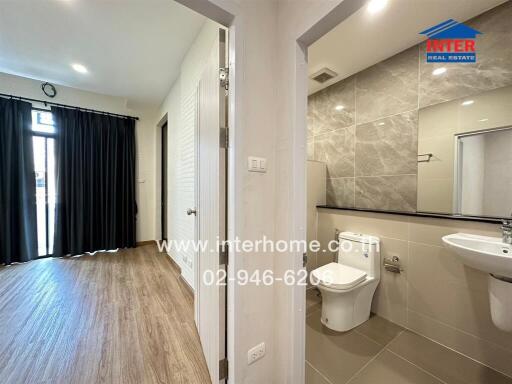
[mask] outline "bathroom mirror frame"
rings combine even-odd
[[[495,134],[493,133],[512,131],[512,126],[505,126],[503,127],[499,127],[460,133],[456,133],[454,136],[454,156],[453,160],[454,172],[454,176],[453,205],[454,215],[467,216],[463,211],[462,203],[463,199],[463,191],[462,187],[463,169],[464,164],[462,147],[463,143],[462,139],[473,137],[484,136],[487,134]],[[498,220],[509,219],[511,217],[489,216],[491,218],[498,218]]]

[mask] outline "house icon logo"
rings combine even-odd
[[[426,58],[429,63],[476,63],[476,36],[482,33],[470,27],[451,19],[450,19],[419,33],[428,36],[426,51]]]

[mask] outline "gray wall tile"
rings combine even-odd
[[[334,178],[327,179],[327,205],[341,207],[354,207],[355,203],[355,190],[354,192],[355,184],[355,178],[351,177],[346,178]]]
[[[418,127],[418,115],[417,111],[413,111],[378,120],[365,124],[356,126],[356,143],[355,158],[356,176],[373,176],[384,175],[417,174]]]
[[[315,137],[314,148],[315,160],[326,163],[327,167],[327,178],[350,177],[354,177],[354,167],[355,127],[344,128],[324,134]]]
[[[359,208],[376,209],[396,211],[416,211],[417,179],[417,175],[402,175],[398,176],[356,177],[355,189],[356,207]]]
[[[415,109],[418,107],[418,59],[419,51],[417,45],[369,68],[356,75],[356,123],[359,124],[368,122],[391,115]]]
[[[328,87],[310,96],[308,100],[308,134],[311,136],[354,125],[355,117],[355,82],[354,78],[347,78]]]
[[[418,107],[435,104],[512,84],[512,29],[509,24],[512,19],[512,1],[507,2],[473,19],[468,24],[484,33],[477,38],[477,64],[427,64],[425,59],[424,44],[415,46],[310,96],[308,110],[308,158],[326,162],[328,171],[328,178],[355,178],[356,207],[412,211],[416,210],[417,141]],[[347,180],[329,181],[330,203],[343,202],[342,206],[351,207],[349,198],[350,186]],[[444,75],[434,77],[431,72],[438,66],[445,66],[449,69]],[[396,179],[384,178],[368,179],[369,176],[396,176]],[[343,109],[336,111],[336,105],[343,105]],[[406,188],[399,192],[398,187]]]

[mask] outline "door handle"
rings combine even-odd
[[[188,208],[186,212],[189,216],[193,214],[194,215],[196,216],[197,214],[196,209]]]

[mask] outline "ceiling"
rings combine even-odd
[[[309,94],[313,93],[379,62],[424,40],[423,36],[418,32],[451,18],[463,22],[486,11],[504,2],[502,0],[389,0],[387,6],[381,11],[373,14],[369,12],[367,5],[362,8],[321,38],[310,47],[308,51],[309,74],[311,75],[326,67],[336,72],[338,76],[322,84],[309,79]]]
[[[131,102],[152,105],[160,104],[179,74],[180,64],[205,21],[204,17],[171,0],[1,0],[0,5],[0,72],[8,73],[103,94],[124,97]],[[83,64],[89,73],[81,74],[71,68],[72,63]]]

